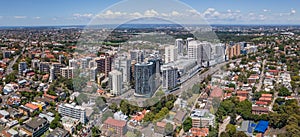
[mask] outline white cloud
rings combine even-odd
[[[263,9],[263,12],[270,12],[272,10],[267,9]]]
[[[180,14],[180,13],[176,11],[172,11],[171,15],[174,16],[179,16]]]
[[[248,16],[252,16],[256,15],[252,12],[248,13]]]
[[[103,13],[97,14],[96,17],[99,18],[105,18],[109,19],[110,17],[110,19],[115,18],[121,18],[128,17],[128,15],[130,15],[125,12],[118,12],[120,11],[115,12],[111,10],[108,10]],[[133,13],[136,15],[138,15],[138,13]]]
[[[296,12],[296,10],[295,9],[291,9],[290,14],[291,15],[295,14]]]
[[[151,17],[157,16],[160,14],[158,12],[153,9],[149,10],[147,10],[144,12],[144,16]]]
[[[36,16],[38,17],[34,17],[34,19],[40,19],[42,17]]]
[[[139,18],[137,17],[142,17],[143,15],[142,14],[138,12],[133,12],[135,13],[130,13],[130,16],[132,17]]]
[[[73,14],[73,19],[91,19],[93,16],[94,15],[90,13],[82,14],[77,13]]]
[[[296,10],[295,9],[291,9],[289,12],[281,13],[279,13],[279,16],[290,16],[296,14]]]
[[[205,10],[203,14],[205,18],[206,17],[209,18],[213,17],[217,17],[221,14],[217,11],[215,10],[217,9],[211,8],[207,8],[209,9]]]
[[[23,19],[27,18],[27,16],[14,16],[15,19]]]
[[[265,20],[266,19],[265,15],[262,15],[262,14],[258,16],[258,19],[261,20]]]

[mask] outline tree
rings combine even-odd
[[[226,132],[222,132],[220,135],[220,137],[230,137],[229,133]]]
[[[6,84],[11,82],[15,82],[16,80],[16,76],[17,74],[14,70],[13,72],[6,76],[5,78],[5,82]]]
[[[101,131],[99,128],[94,126],[92,129],[92,137],[100,137]]]
[[[166,104],[166,106],[170,111],[173,107],[174,106],[172,101],[168,101]]]
[[[113,112],[117,112],[119,109],[117,104],[113,102],[109,107],[109,110],[110,108]]]
[[[169,134],[173,133],[174,129],[173,130],[173,125],[171,123],[167,123],[165,126],[165,129],[166,135],[171,135]]]
[[[76,130],[79,131],[82,129],[83,125],[80,121],[79,123],[76,127]]]
[[[293,93],[289,92],[289,90],[287,88],[282,86],[279,90],[279,91],[278,95],[281,96],[289,96]]]
[[[186,118],[186,119],[183,123],[183,128],[184,132],[190,131],[189,130],[191,127],[192,129],[192,119],[190,117]]]
[[[97,97],[95,101],[96,106],[100,108],[101,109],[102,109],[106,106],[105,99],[104,101],[102,97]]]
[[[101,118],[101,122],[103,122],[109,117],[113,117],[113,113],[111,111],[107,111],[105,112],[104,112]]]
[[[147,112],[149,113],[146,113],[143,119],[145,122],[148,122],[153,120],[155,115],[151,112]]]
[[[233,136],[236,132],[236,127],[234,125],[230,124],[229,123],[226,127],[226,132],[231,136]]]
[[[128,115],[130,111],[129,110],[129,104],[124,100],[123,99],[120,103],[120,110],[126,115]]]
[[[248,137],[244,132],[240,131],[236,132],[233,136],[234,137]]]
[[[227,86],[230,88],[234,88],[235,90],[235,84],[233,83],[231,83]]]
[[[50,123],[50,128],[52,129],[56,129],[54,128],[58,127],[62,128],[63,126],[60,122],[61,117],[59,113],[57,111],[55,114],[54,120]]]
[[[195,94],[199,94],[200,92],[200,85],[198,84],[194,84],[192,88],[192,92]]]

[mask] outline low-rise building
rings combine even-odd
[[[259,114],[257,115],[264,114],[268,114],[269,113],[269,109],[265,107],[256,106],[252,106],[252,114]]]
[[[85,108],[84,108],[80,106],[78,106],[74,103],[70,104],[62,104],[58,105],[58,111],[62,116],[66,116],[74,118],[80,120],[81,123],[85,123],[86,121],[86,113]]]
[[[111,118],[107,118],[109,119],[105,120],[102,128],[107,131],[109,130],[113,130],[116,135],[121,136],[122,136],[127,132],[126,121],[113,119]]]
[[[70,133],[68,131],[58,127],[56,128],[51,132],[49,133],[47,137],[70,137]]]
[[[26,123],[20,128],[21,132],[25,133],[26,135],[34,137],[38,137],[42,135],[42,134],[48,130],[49,126],[49,122],[45,119],[37,117],[38,118],[34,118]]]
[[[173,121],[177,124],[182,124],[187,114],[185,111],[179,110],[181,111],[178,111],[174,117],[174,120]]]
[[[214,115],[210,113],[208,109],[202,109],[200,110],[196,109],[194,110],[193,110],[191,114],[192,122],[192,126],[195,127],[206,127],[213,126],[214,128],[215,122],[214,124],[215,117]]]

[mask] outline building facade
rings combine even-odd
[[[74,103],[70,104],[62,104],[58,105],[58,111],[62,116],[66,116],[77,119],[82,123],[85,123],[86,121],[86,113],[85,108],[84,108],[80,106],[76,106],[76,104]]]
[[[122,86],[123,88],[122,79],[122,74],[121,72],[116,70],[112,70],[109,74],[110,83],[111,93],[116,96],[119,95],[123,94],[122,93]]]
[[[173,66],[164,65],[161,67],[162,75],[162,88],[165,89],[171,89],[175,87],[176,87],[177,84],[178,72],[177,68],[171,67]]]
[[[139,63],[135,64],[135,68],[134,66],[135,72],[134,70],[135,76],[135,91],[136,95],[147,96],[151,96],[156,89],[157,86],[155,81],[156,67],[154,63],[152,62],[148,62],[150,63]]]
[[[177,60],[178,50],[178,48],[173,45],[171,45],[166,47],[165,48],[165,63],[167,63],[172,62]]]

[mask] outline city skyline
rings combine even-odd
[[[300,20],[298,10],[295,6],[300,4],[300,1],[276,1],[276,2],[268,0],[264,1],[235,1],[231,0],[218,2],[214,1],[191,1],[183,0],[179,1],[175,0],[165,1],[158,4],[156,0],[148,2],[150,4],[142,5],[145,1],[127,0],[123,1],[119,0],[105,1],[97,1],[95,0],[87,2],[80,1],[76,2],[68,0],[66,1],[46,1],[40,2],[35,0],[27,1],[14,0],[12,1],[3,1],[0,7],[0,26],[43,26],[76,25],[86,25],[90,23],[92,19],[99,18],[105,20],[110,19],[109,22],[118,24],[119,23],[112,20],[126,20],[132,16],[137,17],[166,17],[170,18],[177,17],[181,18],[190,17],[193,15],[199,15],[199,17],[204,19],[209,24],[287,24],[296,25]],[[176,8],[176,5],[172,8],[172,3],[178,3],[178,5],[184,5],[188,7],[190,6],[190,9],[185,11],[181,11]],[[129,8],[112,8],[118,5],[123,5]],[[14,9],[4,5],[15,5]],[[158,9],[168,9],[170,11],[156,10]],[[165,7],[165,6],[170,4],[171,6]]]

